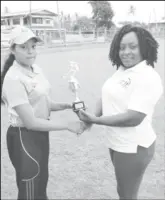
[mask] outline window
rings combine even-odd
[[[50,24],[50,20],[48,19],[46,19],[46,24]]]
[[[43,24],[43,19],[41,18],[32,18],[32,23],[35,24]]]
[[[24,26],[25,25],[29,24],[28,23],[28,20],[27,17],[23,19]]]
[[[1,25],[6,25],[6,24],[5,20],[1,20]]]
[[[8,18],[7,23],[9,26],[10,24],[10,20]]]
[[[13,25],[19,25],[20,23],[20,19],[19,18],[15,18],[14,20],[13,18]]]

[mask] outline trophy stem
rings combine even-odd
[[[80,100],[78,96],[78,92],[76,90],[75,95],[75,102],[79,102]]]

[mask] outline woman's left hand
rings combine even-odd
[[[80,120],[81,120],[88,123],[93,123],[94,121],[95,116],[92,115],[88,113],[83,110],[79,110],[79,112],[77,114]]]

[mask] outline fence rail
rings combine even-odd
[[[96,32],[92,30],[93,31],[67,31],[63,29],[64,30],[58,31],[60,30],[34,30],[35,34],[40,37],[44,42],[40,45],[48,45],[48,46],[61,44],[80,43],[84,43],[89,42],[87,43],[94,42],[94,41],[100,43],[111,42],[117,30],[118,29],[113,29],[106,31],[108,30],[98,31]],[[7,34],[1,32],[1,48],[7,48],[9,47],[8,38],[9,33],[5,33]],[[151,30],[149,30],[155,38],[165,38],[165,30],[161,31]]]

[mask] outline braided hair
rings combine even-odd
[[[140,50],[141,55],[143,60],[146,60],[147,64],[152,66],[154,69],[154,62],[157,62],[157,57],[159,44],[158,43],[154,38],[151,33],[147,30],[139,26],[134,26],[130,24],[126,24],[128,25],[123,26],[115,35],[112,41],[110,48],[109,54],[109,58],[112,62],[113,67],[115,65],[116,65],[118,69],[121,64],[122,66],[122,63],[119,56],[120,44],[121,41],[124,35],[130,32],[134,32],[137,36],[139,44]]]

